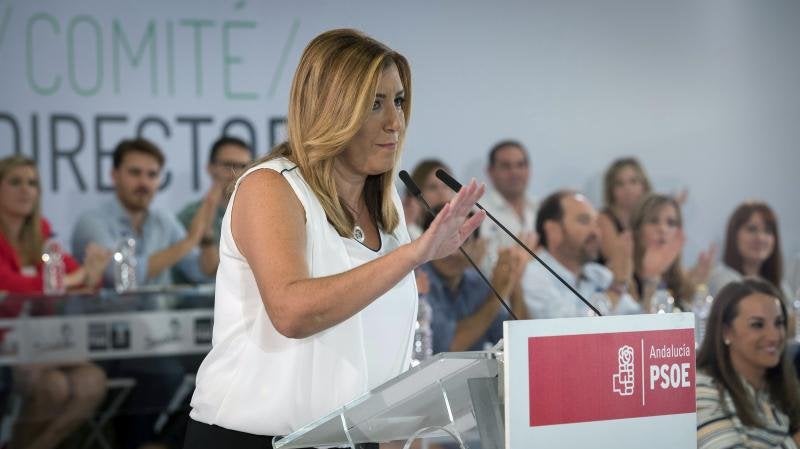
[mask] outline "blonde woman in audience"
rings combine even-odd
[[[14,388],[24,397],[23,408],[15,426],[10,444],[10,448],[54,448],[87,420],[105,395],[105,374],[101,369],[91,363],[78,363],[69,365],[24,365],[13,368]],[[22,293],[42,293],[42,252],[45,240],[52,235],[49,225],[41,216],[39,178],[34,161],[20,156],[11,156],[0,160],[0,290]],[[67,287],[97,286],[110,255],[96,246],[87,250],[87,263],[82,267],[68,255],[64,255],[67,274],[65,280]],[[4,313],[16,309],[5,302]]]
[[[38,172],[34,161],[21,156],[10,156],[0,160],[0,291],[19,293],[41,293],[43,288],[42,256],[45,242],[53,236],[49,223],[41,215],[40,209],[41,195]],[[67,289],[86,287],[93,288],[99,284],[104,269],[110,258],[110,253],[95,245],[90,245],[87,249],[87,261],[82,267],[68,254],[63,254],[66,273],[64,281]]]
[[[787,323],[787,310],[777,290],[768,282],[753,277],[731,283],[722,288],[712,305],[704,338],[697,357],[696,397],[697,407],[697,449],[722,449],[735,448],[762,449],[773,448],[796,449],[800,440],[800,389],[786,347]]]
[[[601,238],[601,256],[602,262],[610,259],[615,250],[615,244],[619,235],[630,229],[631,216],[642,197],[651,192],[651,184],[643,168],[637,159],[632,157],[627,157],[614,160],[605,173],[603,184],[603,194],[605,206],[598,215],[598,222]]]
[[[783,279],[783,262],[777,218],[770,206],[762,201],[748,201],[739,205],[732,214],[728,222],[721,264],[714,268],[708,281],[709,291],[713,296],[727,283],[738,280],[745,276],[758,276],[770,282],[781,290],[786,300],[793,297],[791,289]]]
[[[675,299],[675,305],[685,312],[690,306],[697,285],[707,282],[714,254],[713,246],[700,254],[696,265],[690,272],[685,272],[681,264],[681,254],[685,241],[682,225],[681,211],[678,203],[674,198],[659,194],[649,194],[641,200],[631,217],[634,245],[632,295],[640,301],[645,312],[650,310],[652,297],[659,288],[667,288]]]

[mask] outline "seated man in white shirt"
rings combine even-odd
[[[640,312],[639,306],[627,292],[626,288],[632,266],[632,244],[629,236],[618,245],[620,249],[609,262],[614,271],[592,261],[597,259],[600,243],[600,236],[597,221],[597,213],[586,197],[576,191],[562,190],[549,196],[541,203],[536,220],[536,230],[539,236],[540,248],[536,254],[567,282],[604,314],[627,314]],[[536,260],[530,260],[522,279],[523,296],[531,318],[560,318],[594,315],[590,309]]]
[[[504,140],[495,144],[489,152],[487,173],[491,181],[491,188],[482,199],[482,205],[517,237],[528,239],[533,234],[536,212],[536,204],[527,192],[531,173],[528,153],[522,143],[514,140]],[[481,234],[487,242],[487,253],[481,268],[486,272],[491,272],[497,261],[498,253],[502,248],[516,246],[515,242],[491,220],[485,219],[481,226]]]

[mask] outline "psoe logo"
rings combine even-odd
[[[618,372],[613,375],[612,385],[613,391],[621,396],[630,396],[634,394],[635,379],[634,374],[634,349],[630,346],[626,345],[619,348],[618,353]]]

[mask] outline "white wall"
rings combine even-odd
[[[487,149],[500,138],[521,139],[532,152],[533,170],[532,194],[540,198],[560,186],[578,187],[599,202],[601,173],[614,157],[633,154],[643,161],[658,190],[691,189],[685,212],[689,239],[688,260],[707,242],[721,239],[725,221],[737,202],[753,197],[766,199],[778,212],[786,253],[800,252],[797,169],[800,165],[800,57],[800,3],[790,0],[763,2],[736,0],[491,2],[443,1],[370,2],[296,1],[289,2],[156,0],[133,2],[90,0],[79,2],[13,0],[0,3],[0,114],[11,114],[19,124],[23,153],[32,154],[32,135],[38,136],[46,214],[66,236],[79,211],[105,194],[96,193],[95,116],[122,113],[128,121],[102,124],[101,146],[110,150],[117,139],[134,134],[137,121],[151,114],[162,118],[171,130],[168,138],[155,126],[144,132],[166,149],[171,180],[156,204],[173,207],[200,195],[207,184],[203,178],[198,191],[193,186],[190,126],[177,117],[209,116],[213,121],[198,128],[199,167],[205,163],[208,146],[228,118],[241,115],[255,124],[260,152],[266,151],[269,118],[284,116],[290,79],[304,45],[322,30],[344,26],[360,28],[405,54],[413,64],[414,102],[403,166],[409,168],[422,157],[435,156],[449,162],[460,176],[481,176]],[[58,163],[59,189],[53,190],[49,118],[51,113],[74,113],[86,131],[76,160],[87,184],[82,192],[65,159]],[[135,51],[152,22],[152,47],[145,45],[139,67],[132,68],[130,58],[118,50],[119,90],[115,89],[114,20]],[[0,156],[12,153],[14,140],[9,124],[0,119]],[[78,136],[69,122],[55,130],[62,148],[75,144]],[[226,96],[223,59],[226,21],[229,39],[230,87]],[[61,77],[53,93],[37,92],[29,79],[29,53],[35,82],[46,87]],[[108,185],[109,159],[102,159],[101,181]],[[32,131],[31,114],[38,115],[39,133]],[[210,25],[199,27],[186,19],[207,19]],[[101,59],[97,59],[96,32],[101,35]],[[70,60],[74,61],[74,83],[70,78]],[[198,35],[203,48],[196,53]]]

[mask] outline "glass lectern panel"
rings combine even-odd
[[[498,375],[498,363],[495,351],[479,352],[441,353],[378,387],[334,412],[274,442],[275,449],[287,449],[324,446],[331,447],[370,442],[382,442],[407,439],[421,429],[432,427],[448,427],[463,431],[473,428],[476,424],[472,408],[467,380],[474,378],[490,378]],[[445,432],[429,432],[420,437],[444,436]]]

